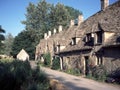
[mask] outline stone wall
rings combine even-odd
[[[103,55],[104,62],[104,66],[105,66],[107,71],[109,72],[113,71],[118,68],[120,67],[120,47],[112,47],[108,48],[105,48],[104,51],[104,57]]]
[[[63,69],[65,70],[77,68],[80,69],[80,56],[66,56],[68,57],[63,57]]]

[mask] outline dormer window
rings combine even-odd
[[[57,45],[57,50],[56,50],[59,54],[60,50],[60,45]]]
[[[88,33],[87,35],[86,33],[85,42],[86,42],[85,45],[92,46],[94,45],[94,34],[92,33]]]
[[[84,41],[88,42],[92,41],[92,33],[88,33],[90,34],[86,34],[86,40]]]
[[[102,42],[102,31],[98,31],[100,32],[96,32],[96,44],[101,44]]]
[[[76,37],[72,38],[72,45],[76,45],[76,38],[74,38]]]
[[[79,40],[80,42],[81,37],[73,37],[72,40],[71,45],[75,45],[78,44]]]
[[[91,33],[89,34],[87,34],[87,41],[91,41]]]

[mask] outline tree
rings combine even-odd
[[[5,54],[9,56],[11,55],[12,47],[12,43],[13,45],[14,38],[11,33],[7,33],[9,34],[5,37],[4,46],[4,54]]]
[[[23,48],[24,49],[29,53],[32,58],[34,57],[35,46],[37,45],[41,38],[42,39],[44,35],[44,33],[47,33],[50,29],[51,31],[55,28],[58,28],[59,25],[61,25],[65,28],[67,28],[71,19],[78,17],[79,14],[83,14],[82,13],[75,9],[71,7],[65,6],[64,5],[59,3],[55,5],[47,3],[46,0],[39,0],[41,1],[36,4],[36,5],[32,3],[29,3],[29,6],[27,7],[27,11],[25,15],[26,16],[26,20],[22,21],[22,25],[23,23],[25,26],[25,31],[21,32],[17,37],[16,35],[14,42],[13,41],[12,53],[15,57],[19,51]]]
[[[12,51],[11,53],[15,59],[16,57],[16,56],[20,51],[22,49],[26,50],[29,55],[30,55],[30,59],[34,59],[35,47],[34,48],[35,38],[31,38],[31,32],[29,31],[24,31],[26,30],[22,31],[22,32],[18,34],[19,35],[15,37],[12,47]]]
[[[2,53],[4,44],[3,43],[2,41],[6,39],[5,38],[3,34],[1,34],[1,33],[5,33],[5,30],[1,28],[1,27],[0,25],[0,53]]]
[[[65,6],[65,7],[69,13],[70,15],[70,19],[73,19],[74,20],[78,18],[78,15],[82,15],[82,11],[81,13],[80,11],[73,8],[74,7]]]
[[[58,28],[59,25],[61,25],[65,28],[67,28],[69,24],[69,22],[70,20],[75,18],[78,17],[79,14],[83,14],[81,12],[73,8],[68,6],[64,6],[64,5],[59,3],[55,5],[47,3],[46,0],[40,0],[40,2],[37,2],[39,3],[35,5],[31,3],[29,3],[29,6],[27,8],[26,19],[27,20],[21,22],[26,26],[26,30],[30,31],[32,33],[31,36],[31,37],[35,37],[35,45],[38,44],[39,41],[42,37],[43,39],[44,33],[47,33],[49,29],[50,30],[51,30],[52,32],[53,28]]]
[[[26,28],[25,26],[26,30],[36,30],[37,28],[36,15],[35,9],[36,7],[34,4],[30,3],[29,2],[29,6],[27,8],[27,14],[25,14],[26,18],[26,21],[22,21],[22,23],[26,25]]]
[[[57,6],[53,6],[52,5],[51,10],[49,17],[51,25],[51,29],[53,30],[53,28],[58,28],[59,25],[62,25],[63,27],[67,27],[70,20],[70,14],[69,13],[63,4],[58,3],[58,4],[55,5]]]
[[[53,30],[53,28],[58,28],[59,25],[61,25],[65,28],[67,28],[69,25],[69,23],[71,19],[74,19],[79,18],[77,17],[83,13],[81,12],[80,11],[68,6],[64,6],[64,4],[58,3],[54,6],[55,5],[51,5],[51,10],[49,16],[50,21],[49,19],[50,23],[50,29]]]
[[[48,16],[50,4],[49,4],[44,0],[43,0],[41,1],[35,6],[34,4],[30,3],[29,2],[29,6],[27,8],[26,21],[22,21],[22,23],[26,25],[26,30],[27,30],[31,32],[32,32],[31,36],[36,38],[35,39],[36,43],[35,41],[36,45],[40,39],[43,38],[44,33],[47,32],[49,24],[48,26]],[[33,33],[34,31],[34,35]]]

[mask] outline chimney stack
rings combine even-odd
[[[75,25],[74,20],[71,20],[70,23],[70,27],[74,26]]]
[[[48,30],[48,37],[50,37],[52,35],[50,30],[49,32]]]
[[[56,34],[57,32],[57,31],[54,27],[53,33]]]
[[[48,38],[47,37],[47,33],[44,33],[44,39]]]
[[[78,18],[78,25],[80,25],[84,20],[83,15],[79,15]]]
[[[58,29],[60,33],[62,30],[62,25],[59,25],[59,29]]]
[[[109,0],[101,0],[101,10],[105,10],[105,8],[109,6]]]

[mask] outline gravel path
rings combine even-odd
[[[62,83],[70,89],[68,90],[120,90],[120,86],[113,85],[104,83],[97,82],[93,80],[91,80],[84,78],[71,75],[61,72],[49,69],[50,68],[46,68],[42,67],[41,69],[51,78],[57,79],[58,80]]]

